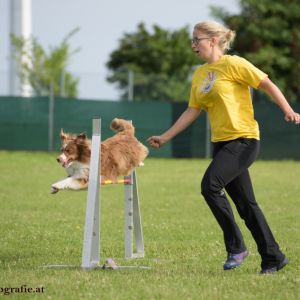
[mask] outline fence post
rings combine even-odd
[[[54,95],[54,84],[52,81],[50,85],[49,101],[48,120],[48,151],[53,151],[54,147],[54,142],[53,137],[54,137],[53,133],[54,127],[54,106],[55,102]]]
[[[60,75],[60,97],[65,97],[65,73],[63,70]]]
[[[205,158],[207,159],[211,158],[211,147],[210,134],[211,136],[210,129],[210,125],[208,113],[206,113],[206,117],[205,132]]]
[[[134,99],[134,72],[130,70],[128,72],[128,101],[133,101]]]

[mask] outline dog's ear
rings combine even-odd
[[[67,136],[63,130],[64,129],[61,129],[60,134],[60,138],[62,141],[66,140]]]
[[[86,132],[81,132],[83,133],[78,134],[76,138],[76,139],[80,139],[83,140],[87,139],[87,135]]]

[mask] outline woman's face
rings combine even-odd
[[[211,38],[202,32],[198,30],[194,30],[193,33],[192,43],[191,45],[193,52],[195,52],[198,56],[206,61],[209,59],[211,54],[212,50]]]

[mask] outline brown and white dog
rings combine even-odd
[[[116,182],[118,176],[127,176],[137,167],[142,165],[148,154],[148,149],[135,138],[135,129],[129,121],[116,118],[112,120],[110,128],[117,133],[101,143],[101,180],[109,180]],[[78,135],[68,134],[61,130],[60,136],[61,140],[61,154],[57,157],[57,161],[64,167],[68,175],[68,177],[53,184],[51,189],[51,193],[55,193],[62,189],[79,190],[87,188],[89,175],[89,168],[91,152],[91,142],[84,132]]]

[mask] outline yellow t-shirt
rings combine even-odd
[[[189,106],[198,109],[202,109],[208,112],[211,128],[211,138],[212,142],[233,140],[241,137],[259,139],[259,128],[254,116],[250,87],[257,88],[262,80],[268,76],[249,62],[241,57],[228,55],[224,55],[217,61],[210,64],[205,64],[198,67],[193,75]]]

